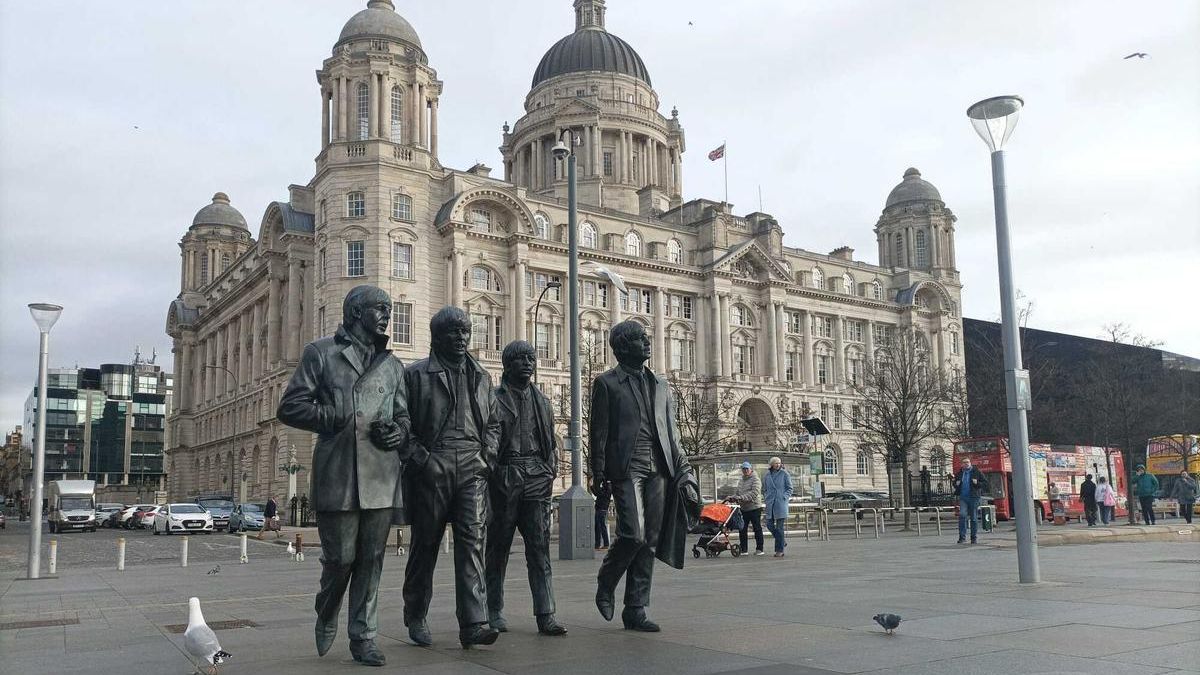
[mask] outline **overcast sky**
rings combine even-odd
[[[1035,304],[1032,326],[1095,338],[1105,323],[1122,321],[1174,351],[1200,357],[1200,314],[1195,292],[1200,245],[1200,5],[1192,0],[967,3],[956,0],[885,2],[782,0],[608,0],[607,26],[640,51],[667,115],[677,105],[686,134],[684,197],[722,198],[722,168],[704,155],[727,140],[730,200],[740,215],[762,208],[780,219],[787,244],[824,252],[849,244],[859,259],[878,262],[873,228],[888,193],[908,166],[918,167],[957,216],[957,250],[966,316],[993,320],[999,313],[988,153],[963,114],[969,103],[996,94],[1019,93],[1028,103],[1009,147],[1008,166],[1016,283]],[[129,361],[137,344],[170,367],[170,339],[164,333],[166,308],[179,289],[179,239],[215,191],[227,192],[256,235],[268,202],[287,197],[287,184],[309,182],[319,142],[320,107],[315,75],[346,21],[366,0],[131,0],[89,1],[3,0],[0,13],[0,422],[5,432],[21,421],[23,403],[36,379],[37,333],[24,305],[43,300],[67,307],[52,335],[52,367]],[[462,170],[481,160],[501,172],[500,127],[519,118],[533,71],[545,49],[573,29],[572,0],[396,0],[397,10],[413,24],[445,88],[439,110],[441,161]]]

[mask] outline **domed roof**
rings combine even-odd
[[[205,225],[224,225],[248,230],[247,222],[239,211],[230,205],[229,197],[224,192],[217,192],[212,199],[212,203],[199,210],[193,219],[192,226]]]
[[[359,37],[375,37],[390,38],[409,43],[418,48],[423,49],[419,38],[414,28],[405,19],[395,12],[392,0],[370,0],[366,8],[354,15],[344,26],[339,36],[338,43]]]
[[[886,201],[885,208],[902,203],[914,201],[943,201],[936,187],[921,178],[920,172],[915,168],[909,168],[904,173],[902,181],[889,194]]]
[[[542,58],[534,74],[532,83],[533,87],[555,76],[576,72],[597,71],[629,75],[651,85],[649,73],[640,56],[627,42],[596,25],[579,29],[563,38],[553,45]]]

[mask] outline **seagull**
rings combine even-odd
[[[208,571],[207,574],[210,575],[218,574],[221,572],[221,568],[219,564],[217,566]]]
[[[628,292],[623,279],[619,274],[600,264],[590,260],[581,262],[581,266],[587,269],[586,271],[595,276],[605,278],[616,288],[622,292]]]
[[[901,617],[898,615],[887,613],[874,615],[873,620],[882,627],[883,627],[888,635],[892,635],[901,622]]]
[[[213,630],[205,623],[202,613],[199,599],[192,596],[189,600],[189,622],[184,634],[184,646],[187,653],[192,657],[199,659],[206,664],[205,670],[210,675],[216,675],[218,666],[233,655],[223,651]],[[196,673],[200,672],[198,667]]]
[[[1148,53],[1136,52],[1130,54],[1127,56],[1123,57],[1123,60],[1127,60],[1136,57],[1140,59],[1149,56]]]
[[[286,552],[290,555],[295,556],[296,551],[291,541],[290,540],[287,544]]]
[[[688,24],[690,26],[694,26],[694,23],[691,21],[689,21]]]

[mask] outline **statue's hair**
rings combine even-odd
[[[644,326],[638,322],[633,320],[627,320],[613,326],[610,331],[609,338],[609,343],[614,352],[621,352],[630,338],[636,330],[641,330],[644,332]]]
[[[454,306],[445,306],[432,316],[430,323],[430,330],[432,335],[435,336],[443,334],[451,328],[456,326],[470,330],[471,326],[470,319],[467,313],[461,308]]]
[[[521,355],[528,354],[536,355],[536,351],[530,343],[524,340],[514,340],[506,345],[502,352],[502,363],[507,370],[509,363]]]
[[[358,313],[363,307],[380,302],[387,303],[390,307],[390,296],[382,289],[376,286],[366,284],[353,287],[347,294],[343,303],[343,324],[347,326],[355,321]]]

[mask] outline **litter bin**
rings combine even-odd
[[[983,531],[990,532],[993,530],[993,519],[994,509],[987,506],[981,507],[981,515],[980,520]]]

